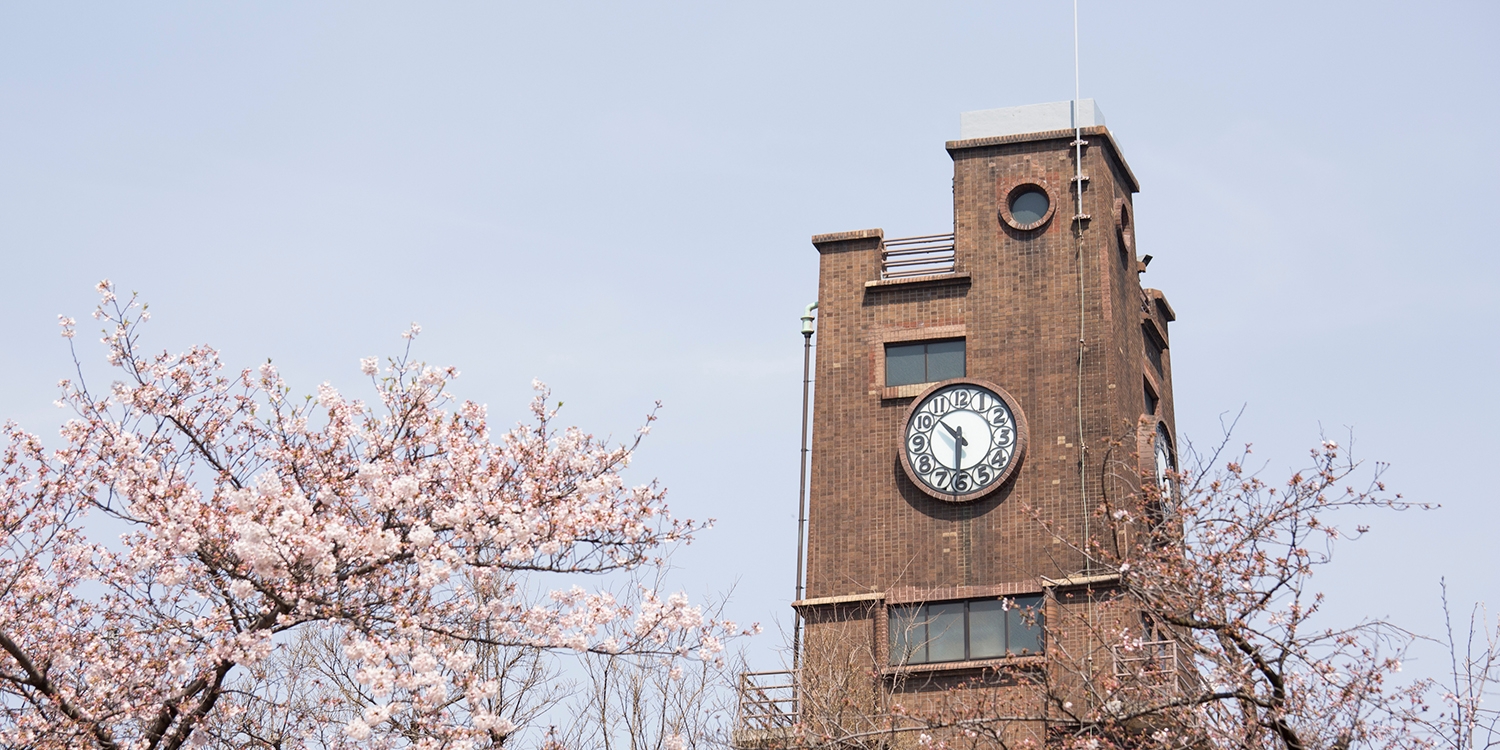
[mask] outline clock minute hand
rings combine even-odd
[[[960,426],[954,430],[950,430],[955,435],[955,461],[954,472],[955,470],[954,482],[956,487],[958,473],[962,468],[962,448],[969,443],[962,435],[962,427]]]

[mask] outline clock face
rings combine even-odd
[[[1012,473],[1024,448],[1024,427],[1013,401],[999,389],[982,383],[970,381],[946,384],[935,388],[917,401],[908,416],[903,438],[902,462],[914,482],[928,494],[950,501],[971,500],[997,487]]]
[[[1155,478],[1158,486],[1164,495],[1171,494],[1173,490],[1173,482],[1171,473],[1176,471],[1171,448],[1170,437],[1163,425],[1158,424],[1154,441],[1155,471]]]

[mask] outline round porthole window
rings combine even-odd
[[[1026,231],[1042,227],[1051,217],[1054,210],[1053,200],[1047,188],[1039,184],[1029,182],[1016,185],[1007,191],[1001,204],[1000,217],[1004,223],[1017,230]]]
[[[1020,224],[1034,224],[1040,221],[1047,213],[1050,206],[1050,202],[1046,194],[1037,188],[1018,194],[1011,202],[1011,213],[1016,222]]]

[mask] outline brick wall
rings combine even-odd
[[[809,515],[808,598],[905,589],[1038,583],[1080,571],[1084,564],[1074,545],[1100,530],[1090,510],[1109,496],[1133,493],[1135,472],[1150,465],[1137,440],[1145,408],[1144,384],[1149,376],[1160,396],[1159,414],[1173,433],[1169,355],[1158,374],[1145,358],[1142,324],[1149,317],[1164,337],[1171,311],[1159,294],[1142,290],[1128,220],[1135,181],[1104,127],[1085,130],[1083,212],[1093,218],[1074,224],[1072,131],[948,143],[954,165],[954,224],[957,273],[951,276],[866,286],[880,277],[882,232],[870,230],[814,237],[820,260],[817,360]],[[902,419],[913,398],[889,398],[880,377],[884,343],[925,338],[934,328],[966,337],[968,376],[996,383],[1017,399],[1029,425],[1030,445],[1021,468],[1006,485],[978,501],[954,505],[918,491],[899,465]],[[1001,203],[1013,185],[1032,182],[1046,187],[1055,211],[1046,225],[1031,231],[1016,231],[999,217]],[[1080,311],[1084,344],[1080,366]]]

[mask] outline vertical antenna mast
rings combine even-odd
[[[1081,132],[1081,99],[1078,21],[1078,0],[1073,0],[1073,17],[1075,80],[1073,112],[1075,160],[1076,212],[1073,223],[1076,247],[1079,291],[1079,319],[1077,377],[1077,431],[1078,465],[1083,516],[1084,556],[1084,574],[1092,573],[1092,562],[1090,514],[1087,484],[1087,446],[1084,437],[1084,381],[1086,342],[1086,303],[1085,259],[1083,235],[1086,224],[1090,217],[1084,210],[1083,189],[1086,178],[1082,172],[1082,149],[1085,144]],[[1093,664],[1092,637],[1096,627],[1093,595],[1089,595],[1085,598],[1088,626],[1085,636],[1085,651],[1089,665]],[[1086,683],[1091,683],[1094,675],[1092,668],[1086,674]]]
[[[1079,215],[1083,214],[1081,158],[1081,150],[1084,143],[1081,137],[1081,125],[1080,114],[1081,98],[1079,52],[1078,15],[1078,0],[1073,0],[1073,37],[1075,72],[1075,92],[1073,108],[1073,118],[1075,129],[1075,180]]]
[[[1073,223],[1078,248],[1079,306],[1077,413],[1080,489],[1083,510],[1085,565],[1086,573],[1091,567],[1091,560],[1088,549],[1090,538],[1090,521],[1087,495],[1083,414],[1083,374],[1085,345],[1085,287],[1082,242],[1083,223],[1090,217],[1084,212],[1083,191],[1085,178],[1082,172],[1082,148],[1085,143],[1081,136],[1081,96],[1079,54],[1078,13],[1078,0],[1073,0],[1073,37],[1075,72],[1075,93],[1072,109],[1075,138],[1072,144],[1075,149],[1075,170],[1076,212]]]

